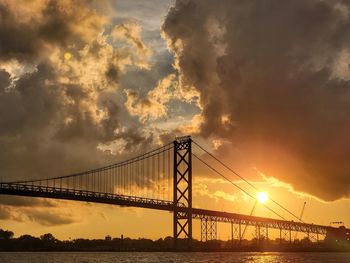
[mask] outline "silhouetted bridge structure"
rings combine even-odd
[[[50,178],[0,183],[0,194],[70,200],[117,205],[121,206],[136,207],[158,210],[169,211],[173,213],[173,231],[175,246],[179,237],[192,241],[192,220],[197,219],[201,221],[201,241],[217,239],[217,222],[223,222],[231,224],[231,239],[241,241],[243,237],[243,227],[250,226],[255,226],[255,237],[259,240],[269,238],[269,229],[278,229],[280,240],[292,241],[292,232],[305,232],[309,238],[318,241],[328,233],[338,231],[338,228],[327,226],[305,223],[297,218],[298,221],[286,220],[267,206],[267,208],[283,219],[277,219],[245,215],[234,213],[195,208],[192,204],[192,156],[220,175],[224,176],[200,157],[192,152],[192,140],[189,136],[178,138],[173,142],[129,160],[92,170],[64,176]],[[282,208],[295,217],[289,210],[278,204]],[[198,144],[194,142],[202,150],[207,151]],[[207,156],[215,157],[206,151]],[[347,228],[346,233],[350,232]]]

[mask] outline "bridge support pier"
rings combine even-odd
[[[292,243],[292,230],[290,229],[284,229],[280,228],[280,243],[282,243],[282,240],[289,241],[289,243]]]
[[[268,241],[268,227],[266,226],[258,226],[259,236],[259,242],[263,240],[266,241]]]
[[[231,221],[231,244],[232,248],[233,248],[235,244],[234,240],[236,240],[236,244],[238,242],[240,244],[241,244],[242,238],[241,224],[239,221],[238,225],[235,225],[233,221]]]
[[[202,242],[210,240],[217,240],[217,221],[211,220],[206,218],[202,218],[201,221],[201,240]]]
[[[188,240],[188,245],[187,249],[191,250],[192,238],[192,150],[191,143],[192,141],[190,137],[183,137],[177,138],[174,142],[174,156],[173,187],[174,185],[173,194],[173,201],[174,205],[173,222],[174,248],[176,249],[178,246],[178,239],[183,238]],[[184,205],[184,207],[180,207],[179,204]]]

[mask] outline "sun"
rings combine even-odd
[[[64,59],[66,60],[70,60],[72,57],[72,53],[68,52],[65,52],[64,55]]]
[[[257,198],[258,202],[262,203],[266,203],[268,200],[268,196],[266,192],[258,192],[257,194]]]

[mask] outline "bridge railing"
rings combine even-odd
[[[70,199],[77,200],[86,199],[86,201],[92,201],[105,202],[109,200],[115,200],[128,202],[132,205],[134,203],[143,203],[159,205],[164,206],[169,206],[169,208],[173,206],[173,202],[168,200],[163,200],[141,197],[107,193],[101,192],[96,192],[84,190],[80,190],[65,188],[61,188],[28,184],[18,183],[0,183],[0,189],[1,193],[17,195],[34,196],[55,198]],[[181,202],[177,206],[182,207],[184,206]]]

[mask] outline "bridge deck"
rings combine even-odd
[[[105,193],[81,190],[76,190],[64,188],[51,187],[43,186],[22,184],[12,183],[0,183],[0,194],[10,195],[25,196],[48,198],[57,199],[80,201],[90,202],[97,203],[110,204],[122,206],[128,206],[146,208],[160,210],[173,211],[173,202],[171,201],[162,200],[123,195]]]
[[[110,204],[122,206],[137,207],[153,209],[173,212],[175,208],[172,201],[146,198],[139,197],[105,193],[71,189],[50,187],[17,183],[0,183],[0,194],[37,197],[59,199],[81,201],[97,203]],[[265,227],[284,230],[318,234],[325,235],[329,230],[336,229],[334,227],[288,221],[269,218],[245,215],[233,213],[193,208],[192,211],[192,219],[205,219],[220,222],[228,222],[238,224]],[[186,213],[188,212],[187,208],[180,206],[176,210]]]
[[[328,226],[318,225],[291,221],[274,219],[270,218],[260,217],[233,213],[216,211],[200,209],[193,208],[193,218],[198,219],[205,219],[220,222],[227,222],[237,224],[265,227],[275,229],[279,229],[283,230],[294,231],[324,235],[330,230],[336,228]]]

